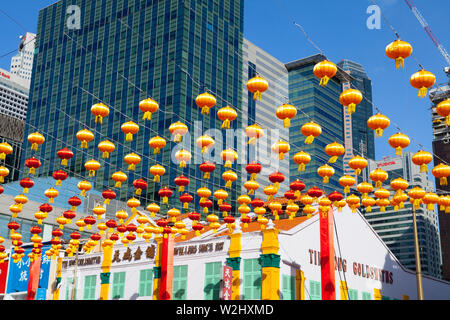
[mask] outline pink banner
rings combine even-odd
[[[223,273],[222,278],[223,282],[222,291],[222,299],[225,300],[231,300],[232,296],[232,271],[233,271],[232,267],[227,266],[223,266]]]

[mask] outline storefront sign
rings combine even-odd
[[[121,252],[121,250],[116,250],[113,254],[112,263],[116,263],[128,261],[128,262],[135,261],[139,261],[143,258],[148,259],[155,259],[156,247],[155,245],[153,245],[142,248],[139,246],[133,251],[129,246],[125,252]]]
[[[75,266],[76,263],[78,267],[79,266],[84,266],[99,265],[101,262],[101,257],[99,256],[95,257],[90,257],[82,258],[78,258],[78,263],[75,257],[74,259],[63,261],[62,266],[63,269],[66,269],[68,267]]]
[[[222,278],[223,282],[222,293],[222,300],[231,300],[232,294],[232,267],[227,266],[223,266],[223,273]]]
[[[218,242],[216,243],[198,244],[186,246],[176,247],[174,249],[174,256],[179,256],[190,255],[206,253],[216,252],[220,252],[224,250],[224,242]]]
[[[382,269],[378,267],[362,263],[356,262],[351,263],[352,269],[354,275],[359,277],[371,279],[383,282],[389,284],[393,284],[393,273],[387,270]],[[347,272],[347,259],[339,257],[335,257],[335,270],[340,271]],[[320,266],[320,252],[312,249],[309,249],[310,264]]]

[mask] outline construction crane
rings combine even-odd
[[[412,4],[410,0],[405,0],[408,6],[416,17],[421,25],[422,25],[426,32],[443,56],[446,61],[448,66],[447,65],[444,69],[445,73],[450,77],[450,56],[449,54],[444,47],[439,41],[437,37],[432,32],[431,28],[417,8],[417,7]]]

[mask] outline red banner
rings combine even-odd
[[[4,263],[0,263],[0,294],[1,294],[5,293],[7,278],[8,272],[9,260],[5,260]]]
[[[39,285],[40,274],[41,256],[30,263],[30,269],[28,287],[27,296],[27,300],[35,300],[37,290]]]
[[[321,274],[322,300],[336,300],[335,285],[335,265],[334,248],[334,244],[333,217],[333,210],[331,207],[327,214],[319,213],[320,217],[320,252]]]
[[[161,273],[160,296],[160,300],[172,300],[173,265],[174,247],[174,239],[169,234],[168,237],[163,239],[162,247],[161,264]]]
[[[223,271],[222,278],[223,282],[222,291],[222,300],[231,300],[232,296],[232,271],[233,271],[232,267],[227,266],[223,266]]]

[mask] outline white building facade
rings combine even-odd
[[[28,32],[23,36],[22,35],[19,45],[19,51],[11,60],[11,73],[28,82],[28,88],[29,88],[31,80],[33,64],[35,45],[36,34]]]
[[[28,80],[23,79],[16,75],[3,69],[0,69],[0,114],[7,115],[14,118],[24,121],[26,120],[26,114],[28,105],[29,93],[29,88],[30,84]]]

